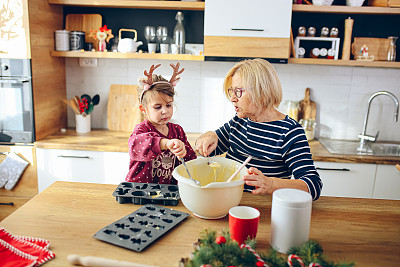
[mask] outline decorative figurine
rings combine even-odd
[[[106,42],[109,43],[109,40],[114,37],[114,36],[111,29],[107,29],[107,25],[103,25],[105,26],[99,28],[99,30],[91,30],[90,36],[99,41],[98,51],[103,52],[107,51],[106,46]]]

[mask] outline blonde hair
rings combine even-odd
[[[273,66],[267,61],[263,59],[258,58],[254,59],[250,59],[239,62],[233,67],[229,71],[225,78],[223,88],[225,95],[229,100],[228,90],[232,85],[232,77],[236,74],[240,76],[244,87],[247,91],[245,92],[250,92],[250,98],[255,105],[259,108],[270,108],[272,107],[277,108],[282,100],[282,87],[278,76]]]
[[[149,89],[148,89],[143,92],[143,87],[139,85],[139,99],[142,94],[142,99],[140,99],[139,100],[143,106],[147,105],[151,96],[157,93],[159,93],[170,96],[173,100],[174,99],[175,93],[174,87],[164,78],[160,75],[152,75],[152,79],[154,83],[157,82],[166,82],[164,83],[158,83],[151,85]]]

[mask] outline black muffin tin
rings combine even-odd
[[[161,236],[174,227],[189,216],[190,214],[172,209],[151,204],[147,204],[132,213],[105,227],[92,236],[98,239],[125,248],[138,252],[142,251]]]
[[[145,183],[125,182],[121,182],[118,186],[113,193],[113,195],[120,204],[131,203],[139,205],[150,204],[157,204],[169,206],[175,206],[179,204],[180,197],[177,185],[165,184]]]

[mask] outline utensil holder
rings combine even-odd
[[[76,114],[76,132],[79,133],[89,133],[91,130],[91,114],[84,116],[80,114]]]

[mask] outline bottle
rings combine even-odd
[[[389,45],[387,59],[389,61],[395,61],[396,59],[396,44],[395,44],[398,37],[393,36],[389,36],[391,37],[388,37],[389,41]]]
[[[173,44],[177,46],[179,55],[180,54],[184,54],[185,52],[185,30],[182,22],[184,18],[183,13],[179,11],[179,13],[178,11],[175,18],[177,21],[177,23],[174,29],[173,38]]]

